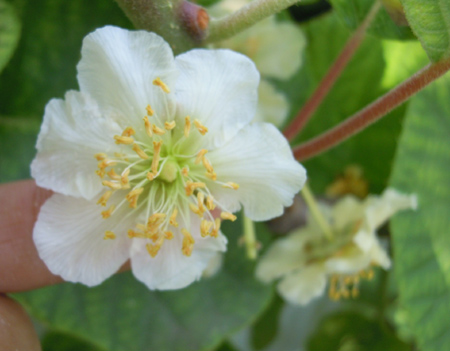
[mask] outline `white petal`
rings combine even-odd
[[[256,275],[258,279],[266,283],[290,273],[304,266],[306,259],[305,255],[302,254],[303,252],[305,242],[310,238],[310,233],[303,229],[304,230],[298,230],[290,234],[287,237],[279,239],[272,243],[268,250],[260,260],[256,268]]]
[[[340,257],[332,258],[328,259],[325,263],[326,268],[328,273],[354,274],[369,267],[371,263],[372,259],[371,253],[362,251],[356,247],[352,247],[352,248],[346,251],[344,256]]]
[[[68,91],[65,96],[65,100],[53,99],[47,105],[45,110],[44,119],[36,145],[38,152],[31,166],[31,173],[39,186],[50,189],[61,194],[91,199],[101,191],[102,187],[101,181],[95,172],[98,162],[94,157],[95,153],[120,151],[114,141],[113,136],[122,132],[118,124],[108,115],[104,115],[95,102],[87,95],[73,91]]]
[[[256,122],[266,122],[271,123],[278,127],[282,125],[286,119],[287,115],[289,111],[289,103],[284,95],[276,91],[274,87],[268,82],[262,79],[258,88],[258,102],[257,111],[254,120]]]
[[[246,56],[227,50],[212,50],[196,49],[176,57],[176,63],[181,74],[177,82],[176,96],[179,104],[178,115],[181,119],[188,115],[194,119],[198,119],[210,130],[202,139],[203,146],[208,149],[219,146],[232,137],[244,126],[252,120],[255,114],[257,98],[257,88],[259,80],[259,75],[253,63]]]
[[[216,275],[221,269],[223,265],[224,258],[224,254],[221,252],[217,252],[210,260],[207,265],[206,269],[202,272],[202,278],[210,278]]]
[[[336,229],[341,230],[348,229],[349,225],[353,227],[355,222],[363,220],[365,206],[362,201],[351,195],[347,195],[336,203],[336,205],[332,207],[332,221],[333,225]]]
[[[232,139],[220,148],[207,153],[217,175],[217,179],[224,182],[232,181],[239,185],[239,190],[224,188],[216,183],[211,182],[207,184],[216,199],[229,211],[233,212],[239,210],[242,203],[246,216],[253,220],[259,221],[273,218],[282,214],[285,207],[292,204],[294,195],[302,188],[306,180],[306,170],[292,157],[292,152],[286,140],[274,126],[266,123],[255,123],[244,128]]]
[[[39,255],[53,274],[60,275],[65,281],[79,282],[89,286],[97,285],[116,272],[129,256],[130,240],[127,236],[127,229],[134,227],[132,215],[127,219],[123,218],[126,211],[119,209],[108,219],[103,219],[100,214],[102,209],[94,203],[81,199],[55,194],[43,205],[34,228],[33,236]],[[108,240],[103,239],[106,230],[113,231],[116,235],[116,239]]]
[[[145,31],[130,31],[110,26],[96,30],[84,38],[82,50],[82,58],[77,67],[79,84],[82,91],[87,92],[97,100],[102,107],[112,107],[130,121],[131,125],[143,128],[142,118],[146,113],[146,107],[149,103],[163,121],[166,117],[166,103],[170,116],[175,112],[175,104],[173,96],[174,86],[177,74],[172,51],[167,43],[156,34]],[[169,94],[162,92],[161,88],[153,85],[153,81],[158,77],[173,91]]]
[[[146,284],[149,289],[168,290],[180,289],[189,285],[200,278],[208,265],[218,252],[222,252],[226,250],[226,238],[221,234],[216,238],[201,238],[197,224],[198,220],[194,220],[190,231],[195,241],[194,248],[190,257],[181,254],[183,237],[179,229],[174,231],[174,237],[171,241],[166,239],[155,258],[150,256],[145,247],[147,241],[140,239],[134,239],[131,252],[132,271],[136,278]],[[183,225],[179,221],[180,229]]]
[[[294,273],[289,275],[280,282],[277,287],[278,292],[288,301],[295,304],[299,304],[303,305],[308,303],[310,300],[323,294],[326,286],[326,273],[324,268],[322,265],[316,264],[300,270]]]

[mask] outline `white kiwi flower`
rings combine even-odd
[[[265,220],[280,215],[303,185],[306,177],[305,169],[294,160],[288,142],[274,126],[262,123],[249,124],[255,113],[259,75],[251,60],[229,50],[193,50],[174,58],[171,48],[160,36],[144,31],[130,31],[108,26],[89,34],[83,41],[81,62],[77,66],[80,91],[67,91],[64,100],[54,98],[47,104],[37,144],[37,154],[31,166],[32,174],[39,186],[52,190],[56,193],[43,205],[34,229],[33,237],[40,256],[51,271],[66,280],[91,286],[99,284],[113,274],[130,258],[133,275],[152,289],[176,289],[184,287],[198,279],[216,254],[226,250],[226,237],[220,232],[221,220],[235,220],[233,213],[243,207],[245,215],[255,220]]]

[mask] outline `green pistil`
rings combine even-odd
[[[176,180],[178,172],[179,172],[179,166],[177,162],[171,159],[170,159],[165,162],[165,163],[158,178],[166,182],[171,183]]]

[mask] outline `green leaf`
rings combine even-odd
[[[419,205],[418,212],[401,213],[392,220],[396,276],[398,280],[400,301],[412,330],[416,336],[421,350],[426,351],[450,350],[450,320],[448,316],[450,309],[450,237],[447,232],[450,227],[450,189],[449,185],[450,163],[450,99],[450,75],[448,74],[424,90],[412,99],[407,112],[404,130],[400,141],[391,183],[394,188],[406,193],[417,193]]]
[[[246,260],[244,248],[237,248],[238,235],[241,231],[240,223],[224,223],[223,231],[229,238],[229,250],[225,256],[225,264],[221,272],[213,278],[203,280],[179,291],[157,292],[150,291],[133,277],[131,273],[124,273],[117,275],[95,288],[88,288],[79,284],[63,284],[16,296],[26,306],[32,314],[46,323],[53,329],[75,335],[109,351],[132,351],[153,350],[188,351],[209,350],[219,345],[231,333],[245,326],[256,318],[268,304],[272,295],[272,289],[257,282],[253,277],[253,263]]]
[[[352,30],[356,29],[366,16],[375,1],[373,0],[330,0],[331,3],[342,21]],[[409,27],[405,26],[400,26],[394,23],[384,7],[383,7],[376,16],[368,30],[369,33],[380,38],[406,40],[413,39],[414,37]]]
[[[0,73],[6,65],[10,59],[17,45],[20,35],[20,23],[18,19],[12,6],[7,3],[3,0],[0,0]]]
[[[100,349],[84,341],[69,335],[63,333],[53,332],[49,332],[43,337],[42,342],[42,349],[45,351],[105,351],[102,349]]]
[[[402,0],[406,15],[411,27],[421,42],[431,61],[438,61],[442,59],[450,57],[450,2],[441,0]]]

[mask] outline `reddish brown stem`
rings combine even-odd
[[[302,108],[292,122],[285,128],[284,133],[285,137],[289,140],[292,140],[301,131],[317,109],[332,87],[360,45],[367,29],[374,18],[380,7],[378,0],[371,9],[365,19],[349,39],[342,50],[338,57],[330,68],[327,73],[321,81],[311,97]]]
[[[429,65],[389,92],[376,100],[372,103],[343,122],[324,133],[298,146],[293,148],[294,155],[297,160],[303,161],[321,153],[340,143],[367,127],[381,118],[429,84],[450,70],[450,59]]]

